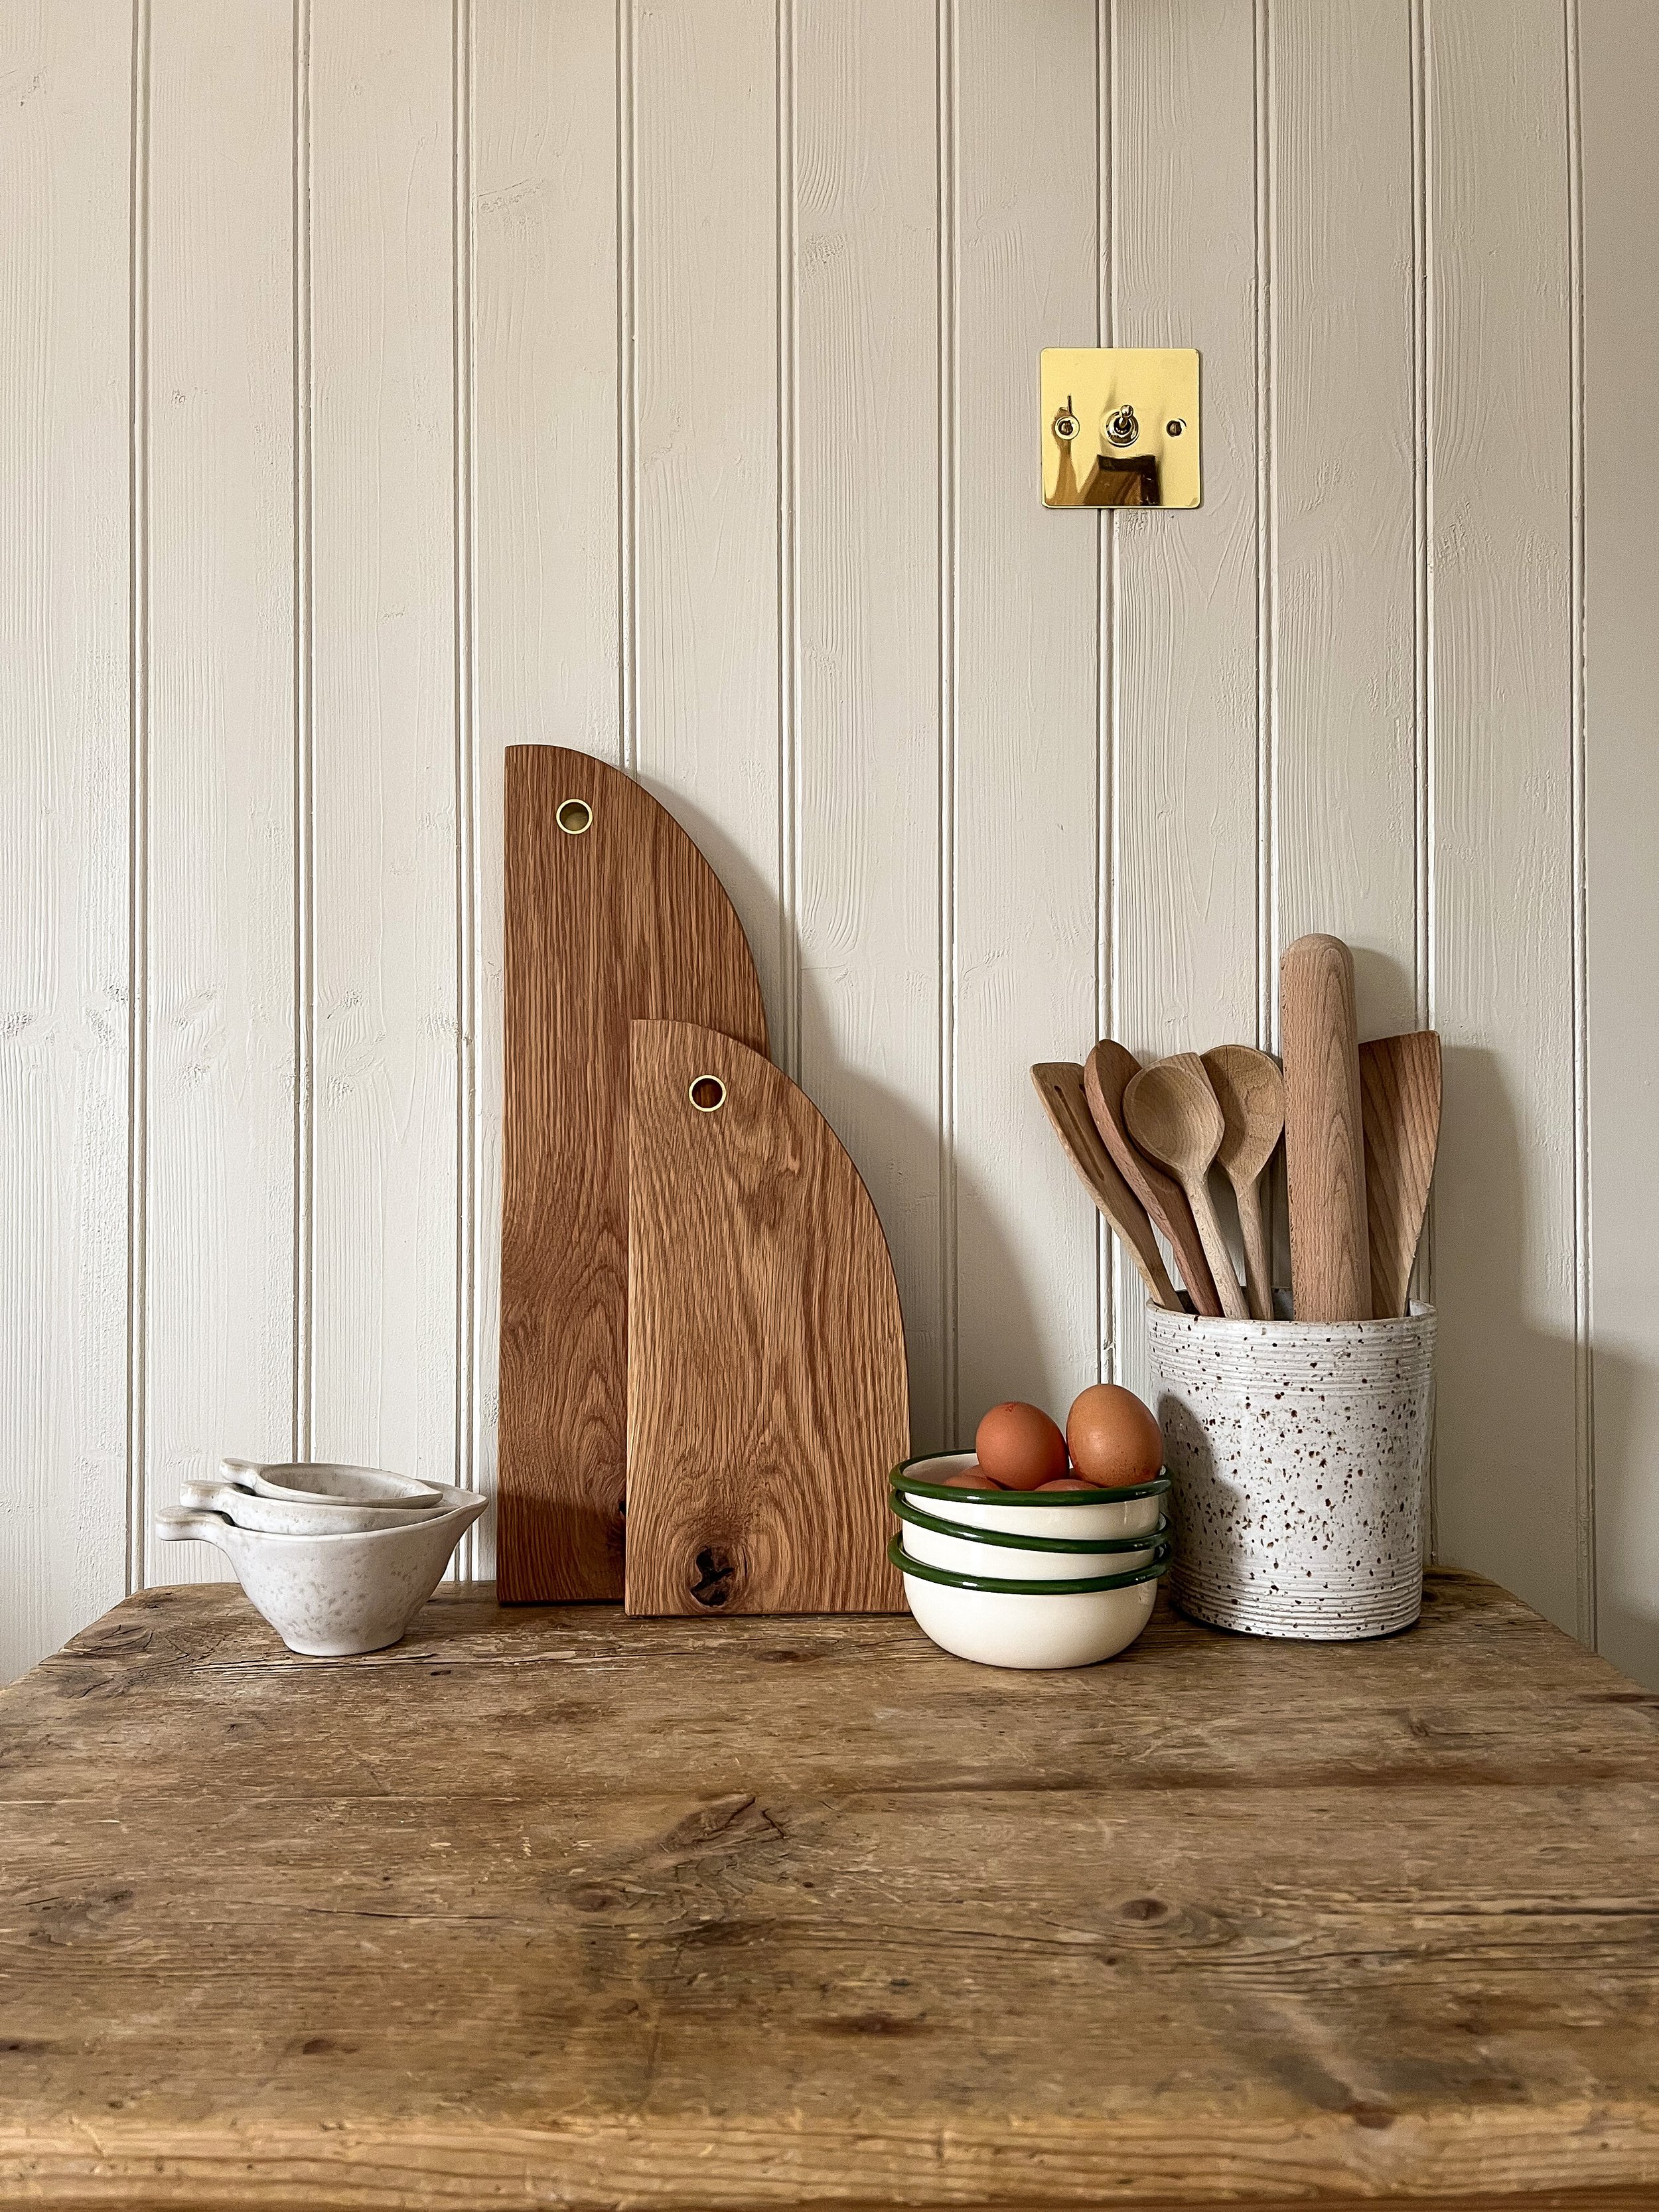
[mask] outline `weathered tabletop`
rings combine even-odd
[[[498,1611],[486,1589],[434,1601],[403,1646],[368,1661],[290,1659],[231,1587],[163,1589],[127,1601],[0,1699],[0,2203],[161,2206],[586,2206],[1326,2204],[1392,2192],[1434,2203],[1650,2203],[1659,2192],[1659,1705],[1488,1583],[1437,1575],[1419,1629],[1382,1645],[1295,1646],[1228,1638],[1161,1613],[1124,1660],[1073,1675],[1006,1675],[947,1660],[908,1620],[629,1621],[611,1609]]]

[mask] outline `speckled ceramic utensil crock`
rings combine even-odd
[[[1432,1409],[1435,1310],[1414,1304],[1407,1316],[1363,1322],[1241,1322],[1146,1310],[1171,1498],[1176,1553],[1170,1586],[1175,1603],[1194,1618],[1229,1629],[1271,1637],[1336,1640],[1383,1636],[1410,1626],[1421,1610],[1423,1493]]]

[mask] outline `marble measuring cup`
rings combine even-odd
[[[459,1504],[426,1514],[417,1522],[368,1532],[311,1535],[274,1534],[242,1527],[219,1512],[181,1510],[157,1513],[155,1534],[167,1541],[208,1541],[228,1557],[246,1595],[290,1650],[306,1656],[336,1657],[371,1652],[396,1643],[439,1582],[458,1542],[489,1503],[483,1496],[463,1492]]]
[[[228,1481],[266,1497],[305,1501],[322,1498],[371,1506],[432,1511],[440,1503],[440,1486],[386,1470],[333,1462],[262,1463],[228,1457],[221,1460],[222,1476]]]
[[[361,1534],[426,1522],[441,1508],[451,1509],[471,1495],[465,1490],[438,1486],[431,1504],[419,1500],[403,1506],[356,1503],[332,1497],[289,1498],[253,1490],[224,1480],[186,1480],[181,1484],[179,1503],[185,1509],[221,1513],[244,1528],[272,1534],[309,1535]]]

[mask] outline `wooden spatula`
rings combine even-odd
[[[1065,1151],[1097,1207],[1127,1249],[1153,1304],[1179,1310],[1179,1300],[1168,1275],[1146,1212],[1118,1171],[1098,1133],[1088,1107],[1082,1066],[1073,1063],[1041,1063],[1030,1067],[1033,1083]]]
[[[1285,1091],[1286,1167],[1294,1311],[1297,1321],[1346,1322],[1370,1319],[1372,1309],[1352,955],[1345,943],[1327,934],[1310,934],[1291,944],[1281,958],[1280,1030]]]
[[[1262,1212],[1261,1180],[1282,1133],[1284,1123],[1284,1086],[1279,1069],[1269,1054],[1243,1045],[1224,1045],[1200,1055],[1224,1118],[1224,1132],[1217,1159],[1235,1192],[1244,1249],[1247,1291],[1253,1317],[1273,1320],[1272,1264]]]
[[[1224,1314],[1232,1318],[1249,1319],[1249,1309],[1233,1271],[1232,1261],[1214,1211],[1206,1178],[1224,1136],[1224,1115],[1198,1055],[1182,1053],[1158,1061],[1132,1079],[1123,1096],[1126,1126],[1135,1145],[1175,1174],[1190,1206]]]
[[[1358,1047],[1373,1314],[1377,1318],[1404,1314],[1411,1273],[1420,1237],[1437,1150],[1442,1096],[1441,1048],[1437,1033],[1426,1030],[1367,1042]]]
[[[1122,1118],[1122,1097],[1128,1084],[1140,1071],[1140,1063],[1124,1046],[1111,1039],[1101,1041],[1091,1052],[1085,1066],[1085,1095],[1091,1116],[1115,1166],[1156,1226],[1171,1245],[1182,1278],[1198,1313],[1218,1317],[1223,1311],[1190,1206],[1178,1183],[1135,1147]]]

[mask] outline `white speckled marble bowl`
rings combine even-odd
[[[1423,1492],[1431,1422],[1435,1310],[1416,1304],[1406,1317],[1361,1323],[1254,1322],[1200,1317],[1149,1306],[1147,1318],[1171,1491],[1175,1545],[1170,1595],[1183,1612],[1217,1626],[1270,1637],[1340,1640],[1388,1635],[1413,1624],[1421,1605]]]
[[[377,1533],[387,1528],[423,1523],[441,1508],[452,1509],[469,1494],[452,1487],[434,1487],[430,1502],[419,1501],[404,1509],[326,1496],[302,1498],[252,1490],[228,1480],[185,1480],[180,1486],[179,1502],[185,1509],[220,1513],[242,1528],[266,1534],[307,1535]]]
[[[441,1486],[387,1470],[336,1462],[258,1463],[227,1456],[220,1462],[222,1479],[259,1495],[295,1503],[329,1500],[358,1504],[366,1507],[432,1510],[441,1503]]]
[[[246,1595],[290,1650],[306,1656],[335,1657],[375,1651],[398,1641],[418,1607],[432,1595],[460,1537],[486,1508],[487,1498],[469,1492],[453,1506],[426,1515],[416,1523],[368,1533],[305,1535],[272,1534],[240,1527],[218,1512],[176,1510],[156,1514],[156,1534],[167,1540],[212,1543],[229,1558]]]

